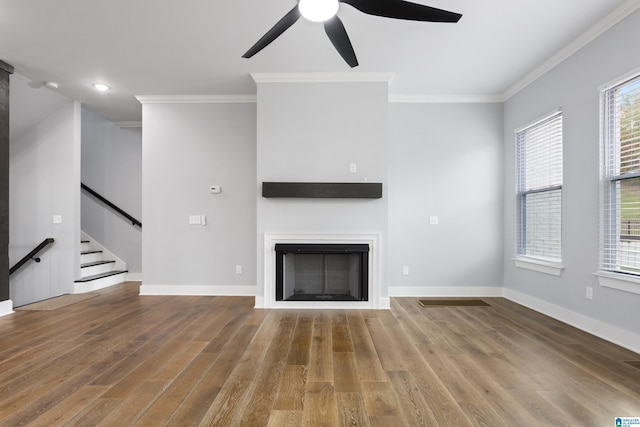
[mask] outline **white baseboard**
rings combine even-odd
[[[10,314],[14,313],[13,308],[13,301],[11,300],[7,300],[0,302],[0,317]]]
[[[126,277],[126,281],[132,281],[141,282],[142,280],[142,273],[127,273]]]
[[[501,286],[489,287],[455,287],[389,287],[388,289],[389,297],[499,297],[503,296],[503,289]]]
[[[516,291],[505,288],[503,291],[503,296],[508,299],[519,304],[572,326],[640,354],[640,334],[627,330],[618,327],[589,317],[573,311]]]
[[[163,295],[186,296],[256,296],[256,286],[226,286],[204,285],[156,285],[142,284],[140,287],[140,295]]]

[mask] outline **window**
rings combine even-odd
[[[600,269],[606,271],[640,275],[640,75],[632,79],[604,90],[602,96],[602,155],[603,167],[601,207],[602,211]]]
[[[560,110],[516,131],[517,221],[516,255],[523,257],[529,257],[556,263],[561,261],[561,215],[562,193],[562,115]]]

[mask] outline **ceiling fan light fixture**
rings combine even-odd
[[[308,20],[315,22],[324,22],[336,15],[339,8],[339,0],[300,0],[298,4],[298,8],[301,15]]]
[[[298,21],[301,16],[308,20],[318,22],[324,22],[324,31],[337,51],[350,67],[356,67],[358,63],[354,50],[344,25],[337,15],[340,2],[344,2],[363,13],[376,16],[414,21],[453,23],[458,22],[462,16],[461,14],[424,5],[404,0],[298,0],[297,4],[286,14],[245,53],[242,58],[251,58],[275,40],[285,31]]]

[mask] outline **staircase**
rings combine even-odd
[[[84,233],[83,232],[81,243],[80,264],[81,274],[81,278],[74,282],[74,293],[82,293],[94,291],[126,281],[126,276],[128,272],[126,269],[126,264]]]

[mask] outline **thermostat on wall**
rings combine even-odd
[[[220,194],[221,192],[221,186],[210,186],[210,192],[213,194]]]

